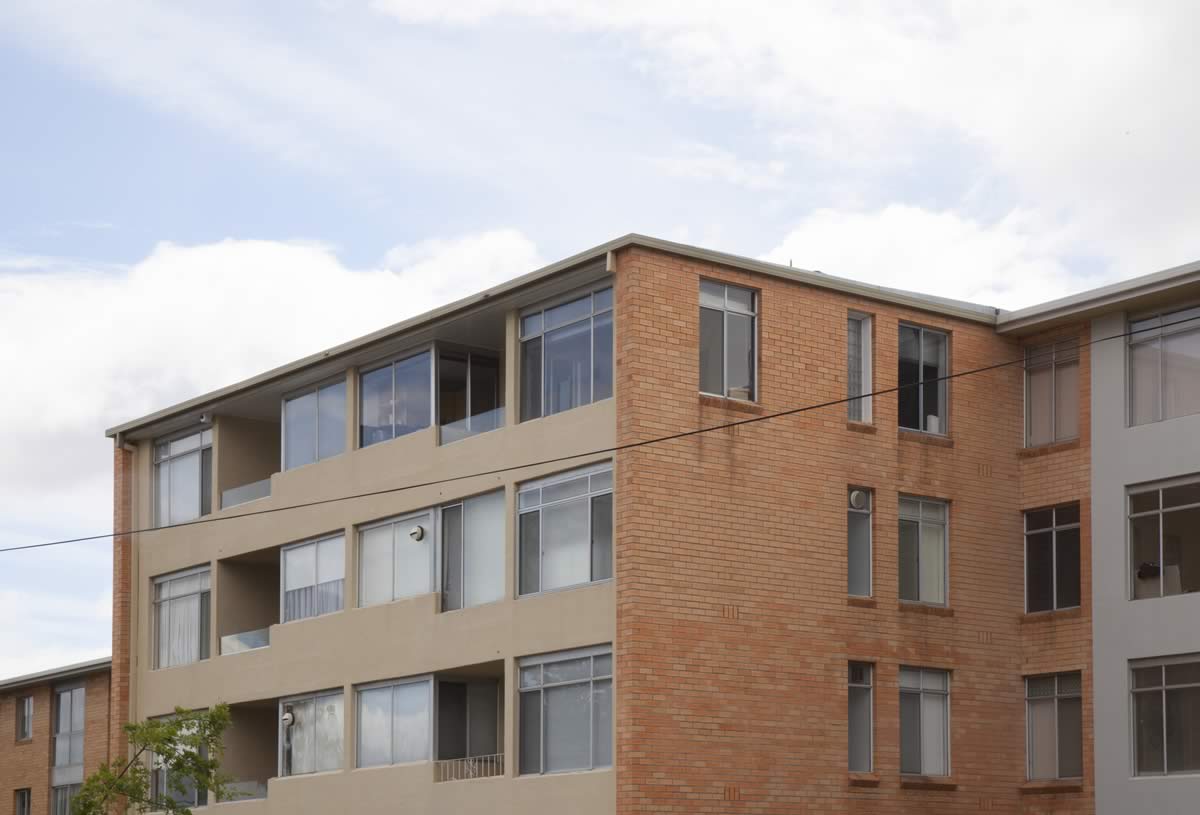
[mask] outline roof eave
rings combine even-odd
[[[0,691],[10,690],[32,685],[59,682],[104,671],[111,668],[111,657],[105,657],[15,677],[8,679],[0,680]]]

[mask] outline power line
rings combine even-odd
[[[882,389],[865,394],[818,403],[734,421],[574,454],[529,462],[418,483],[226,516],[207,517],[172,525],[156,526],[4,548],[0,553],[101,540],[123,535],[138,534],[205,524],[223,522],[406,491],[533,467],[565,462],[592,456],[619,452],[691,437],[716,431],[734,428],[840,405],[859,400],[898,392],[903,389],[979,374],[1027,362],[1027,356],[913,383]],[[1161,330],[1200,319],[1200,316],[1185,319],[1090,340],[1076,347],[1086,347],[1108,341],[1127,338],[1139,333]]]

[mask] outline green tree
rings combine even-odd
[[[187,800],[193,790],[205,790],[211,802],[231,798],[228,786],[230,778],[220,771],[219,761],[224,747],[222,737],[231,720],[228,705],[221,704],[204,711],[188,711],[178,708],[172,716],[124,725],[131,753],[129,758],[106,763],[86,779],[73,801],[72,815],[109,815],[114,812],[130,811],[140,813],[156,811],[181,815],[191,812]]]

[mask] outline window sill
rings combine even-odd
[[[901,775],[900,785],[902,789],[930,790],[935,791],[950,791],[957,790],[958,786],[957,782],[951,776],[934,777],[915,775],[907,776]]]
[[[19,746],[22,745],[28,745],[33,743],[33,737],[27,738],[20,738],[14,739],[14,744]]]
[[[1023,613],[1018,619],[1021,625],[1030,624],[1049,623],[1077,619],[1083,615],[1080,606],[1062,609]]]
[[[1034,447],[1026,447],[1018,451],[1017,456],[1022,459],[1029,458],[1035,458],[1069,450],[1074,450],[1080,448],[1080,439],[1076,439],[1039,445]]]
[[[847,784],[851,787],[857,787],[872,788],[880,786],[881,780],[879,774],[874,772],[865,773],[861,772],[849,772],[847,779]]]
[[[846,424],[846,428],[850,431],[868,435],[875,435],[878,431],[876,426],[870,423],[849,420]]]
[[[911,601],[900,601],[898,604],[898,610],[905,613],[924,614],[924,615],[944,617],[953,617],[955,614],[954,609],[946,606],[934,605]]]
[[[847,596],[846,601],[847,605],[852,607],[867,608],[875,608],[879,605],[877,601],[874,597],[851,596]]]
[[[1018,789],[1021,795],[1038,794],[1078,793],[1083,791],[1082,779],[1048,779],[1046,780],[1034,780],[1023,783]]]
[[[756,402],[700,393],[699,398],[701,406],[712,407],[738,412],[760,415],[766,414],[766,409]]]
[[[954,448],[954,440],[948,436],[915,430],[910,429],[900,428],[898,432],[898,436],[900,440],[913,442],[937,447],[950,448]]]

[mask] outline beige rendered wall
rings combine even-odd
[[[214,508],[219,507],[221,495],[223,491],[265,479],[281,469],[281,431],[279,422],[267,422],[226,415],[217,415],[214,422],[214,476],[216,480],[214,492]]]
[[[218,561],[216,580],[226,589],[218,594],[219,603],[214,605],[214,623],[218,644],[222,636],[265,628],[279,621],[279,594],[280,576],[277,550],[271,550],[267,557],[271,558],[270,563],[257,560],[236,560]]]

